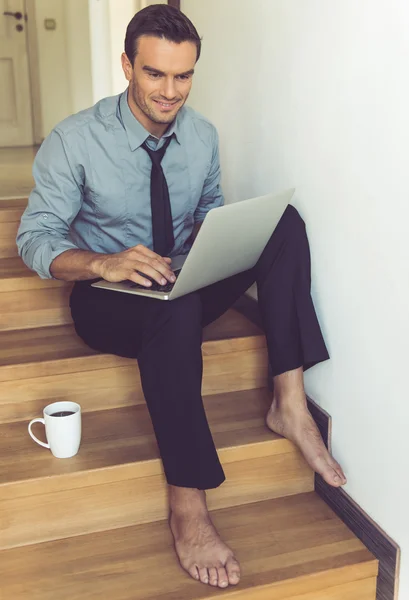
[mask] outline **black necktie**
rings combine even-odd
[[[168,256],[174,245],[174,240],[173,225],[171,209],[168,186],[161,166],[161,162],[166,151],[172,139],[171,135],[159,150],[154,151],[149,148],[146,141],[142,146],[150,157],[152,162],[151,181],[151,203],[152,217],[153,247],[155,252],[161,256]]]

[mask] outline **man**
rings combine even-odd
[[[208,210],[223,204],[217,134],[211,123],[185,105],[191,88],[195,64],[200,56],[201,42],[194,25],[182,13],[166,5],[155,5],[138,12],[128,26],[122,64],[130,88],[118,97],[102,99],[96,106],[64,120],[45,140],[36,157],[34,172],[36,183],[18,233],[18,247],[24,262],[41,276],[76,282],[69,302],[77,332],[87,344],[100,351],[138,359],[144,393],[158,442],[169,488],[170,523],[180,564],[193,578],[222,588],[240,581],[240,568],[233,554],[217,534],[207,511],[205,490],[222,484],[224,476],[206,419],[201,396],[202,361],[201,348],[202,327],[219,317],[256,280],[274,381],[274,396],[266,420],[268,427],[296,442],[311,466],[333,487],[346,483],[342,469],[328,453],[307,408],[303,384],[303,370],[328,358],[311,299],[309,250],[304,223],[295,209],[289,205],[255,268],[171,302],[92,288],[89,281],[101,277],[113,283],[127,279],[149,287],[152,279],[161,284],[175,281],[170,257],[187,252]]]

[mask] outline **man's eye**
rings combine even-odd
[[[159,74],[155,73],[150,73],[150,76],[155,79],[159,78],[160,76]]]
[[[189,78],[189,76],[187,75],[182,75],[178,76],[178,79],[184,81],[188,80]]]

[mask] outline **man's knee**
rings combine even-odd
[[[279,228],[286,239],[294,240],[305,239],[306,237],[306,226],[304,221],[296,208],[289,204],[283,215]]]
[[[202,319],[202,304],[200,296],[198,293],[192,293],[174,300],[167,302],[166,311],[166,317],[174,326],[189,330],[200,328]]]
[[[293,226],[294,228],[298,228],[300,231],[305,230],[305,222],[296,208],[292,205],[288,205],[288,206],[284,214],[287,218],[287,222]]]

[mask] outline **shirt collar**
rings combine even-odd
[[[128,139],[129,145],[132,151],[138,148],[150,137],[154,137],[142,125],[133,114],[129,106],[127,98],[128,92],[127,88],[121,95],[119,104],[120,114]],[[170,127],[162,137],[166,138],[173,135],[179,144],[181,141],[181,134],[180,119],[178,115]]]

